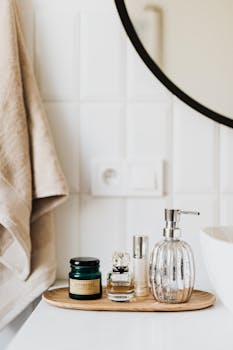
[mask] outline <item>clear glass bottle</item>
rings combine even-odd
[[[181,231],[179,227],[180,215],[183,214],[188,214],[199,215],[199,212],[190,212],[179,210],[165,209],[165,214],[166,226],[163,233],[164,237],[164,240],[156,244],[152,252],[150,264],[150,280],[153,294],[155,299],[160,302],[167,303],[180,303],[187,302],[190,298],[193,290],[195,278],[195,268],[192,250],[188,244],[180,239]]]
[[[130,258],[128,253],[114,252],[112,259],[112,271],[108,273],[107,280],[107,296],[109,300],[116,301],[130,301],[134,296],[134,282],[133,277],[129,269],[129,264]]]

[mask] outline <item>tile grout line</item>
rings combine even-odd
[[[163,103],[165,104],[170,103],[169,99],[154,99],[140,98],[134,99],[126,97],[127,98],[120,98],[110,97],[104,98],[103,96],[92,98],[91,97],[87,98],[76,98],[64,97],[62,98],[54,96],[48,97],[50,96],[43,96],[43,101],[47,103],[61,102],[76,103],[74,102],[87,103],[97,103],[95,104],[102,103],[110,103],[108,104],[120,103],[135,104],[148,103],[152,104]]]
[[[221,184],[221,127],[218,123],[216,126],[216,147],[215,151],[216,155],[216,161],[215,159],[216,165],[215,163],[216,171],[216,177],[215,182],[216,180],[217,197],[216,212],[216,217],[217,219],[215,224],[218,225],[222,224],[221,223],[221,192],[220,188]]]
[[[168,202],[170,207],[173,207],[174,205],[174,184],[173,186],[174,176],[174,136],[174,95],[171,96],[170,114],[169,127],[170,139],[168,147],[169,151],[169,157],[170,167],[168,167],[170,170],[170,176],[168,175],[169,180],[168,183],[169,183],[168,188]]]
[[[81,199],[82,195],[81,184],[81,105],[82,104],[78,103],[78,148],[79,148],[77,153],[78,155],[78,169],[79,185],[78,206],[78,214],[79,218],[77,231],[78,239],[77,238],[78,245],[77,250],[80,254],[81,247],[81,243],[80,245],[81,239]],[[81,43],[81,13],[80,11],[78,15],[79,21],[75,21],[74,36],[74,57],[78,56],[78,62],[77,69],[78,77],[81,77],[80,73],[81,69],[81,57],[80,53]],[[75,82],[75,86],[77,83],[78,89],[78,97],[80,102],[81,90],[81,79],[79,79],[79,82]]]
[[[128,65],[128,57],[127,42],[125,37],[121,39],[124,40],[124,92],[123,113],[123,119],[122,124],[124,132],[123,133],[123,154],[124,158],[128,158],[128,117],[127,119],[128,113],[128,104],[127,94]],[[123,222],[124,238],[122,244],[124,246],[125,250],[127,249],[128,237],[128,201],[127,197],[122,199],[123,205]]]

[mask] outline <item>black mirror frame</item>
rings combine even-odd
[[[167,89],[169,90],[182,101],[188,105],[195,110],[209,118],[217,122],[225,125],[229,127],[233,128],[233,120],[214,111],[206,107],[195,100],[188,95],[173,83],[162,71],[159,67],[152,59],[147,52],[141,42],[138,36],[130,19],[124,0],[114,0],[119,15],[124,28],[131,42],[139,55],[143,61],[150,70]]]

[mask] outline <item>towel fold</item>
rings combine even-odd
[[[0,329],[12,320],[34,299],[38,296],[54,281],[56,267],[54,233],[51,211],[67,197],[68,192],[65,180],[59,164],[51,137],[43,106],[34,76],[33,70],[27,54],[19,21],[15,0],[0,0],[0,7],[0,145]]]

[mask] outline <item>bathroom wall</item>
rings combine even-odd
[[[80,253],[101,256],[103,271],[107,270],[106,265],[115,249],[131,249],[131,235],[142,232],[149,234],[153,243],[160,238],[163,225],[163,210],[165,206],[200,210],[201,217],[183,217],[184,236],[194,247],[198,267],[197,283],[204,286],[206,282],[201,264],[198,237],[199,228],[206,225],[230,224],[233,187],[231,180],[233,169],[231,158],[233,131],[215,123],[186,106],[169,93],[151,74],[134,51],[123,30],[114,6],[113,1],[73,0],[20,0],[22,19],[27,43],[34,65],[37,78],[54,137],[58,153],[69,184],[71,196],[67,203],[57,210],[55,217],[56,221],[58,268],[57,273],[58,278],[66,278],[69,258]],[[165,161],[165,195],[157,198],[115,198],[93,197],[90,190],[91,160],[95,157],[110,160],[121,158],[134,159],[156,159],[161,156]]]
[[[67,278],[69,257],[80,255],[92,255],[100,257],[104,274],[109,269],[112,251],[119,249],[131,250],[131,236],[137,232],[150,235],[151,246],[162,237],[163,213],[165,207],[174,207],[200,210],[201,217],[184,217],[181,222],[184,229],[184,238],[193,246],[197,265],[197,287],[210,288],[202,261],[199,240],[199,231],[202,226],[232,224],[233,196],[233,163],[232,159],[233,145],[233,130],[221,126],[202,116],[179,101],[166,90],[147,69],[133,49],[122,28],[112,0],[19,0],[23,25],[28,48],[30,53],[60,159],[70,187],[70,199],[55,213],[57,242],[58,278]],[[138,159],[156,159],[161,156],[165,162],[165,195],[157,198],[107,198],[93,197],[90,192],[91,160],[97,157],[110,160],[119,158]],[[19,320],[12,332],[5,329],[5,338],[0,336],[0,341],[6,342],[22,322]]]

